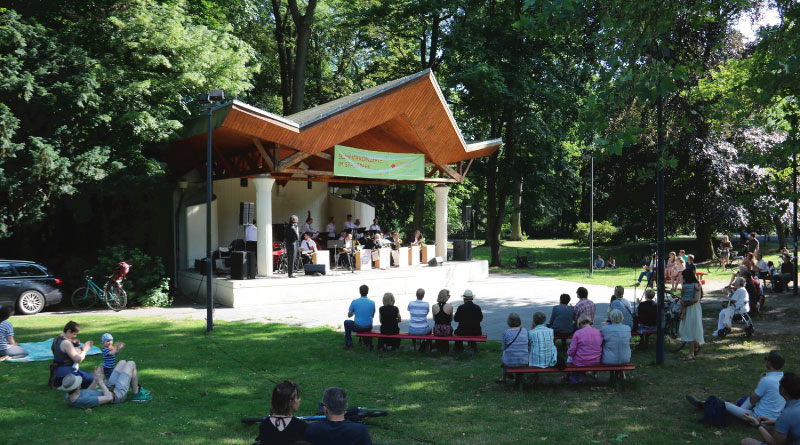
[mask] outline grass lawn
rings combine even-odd
[[[536,387],[520,392],[493,382],[499,375],[500,345],[494,341],[484,345],[476,359],[414,352],[368,353],[362,348],[344,352],[342,334],[326,328],[307,329],[276,324],[218,323],[212,335],[204,334],[204,322],[145,317],[74,316],[82,326],[81,340],[98,340],[105,331],[128,344],[118,358],[138,362],[141,382],[153,392],[153,402],[102,406],[86,411],[66,407],[63,393],[47,389],[48,363],[0,363],[0,420],[5,444],[56,443],[165,443],[234,444],[251,443],[258,428],[243,426],[240,417],[267,415],[273,381],[289,379],[299,382],[302,393],[301,415],[313,414],[326,386],[346,387],[351,405],[390,410],[390,416],[371,420],[368,425],[375,443],[443,443],[477,444],[532,443],[731,444],[754,434],[753,428],[734,422],[722,431],[697,424],[699,416],[682,397],[688,391],[702,398],[712,393],[734,401],[751,391],[764,365],[763,357],[770,348],[782,349],[787,359],[787,370],[798,370],[797,336],[767,337],[745,342],[739,329],[724,339],[706,345],[697,362],[683,363],[670,354],[666,366],[654,366],[654,348],[633,354],[637,370],[630,374],[622,392],[595,382],[574,387],[558,383],[559,376],[542,376]],[[40,341],[56,334],[69,319],[49,316],[12,317],[18,342]],[[101,356],[90,356],[81,367],[88,370],[101,363]],[[712,332],[708,319],[706,333]]]
[[[491,267],[489,273],[525,273],[552,277],[582,283],[612,286],[621,285],[631,288],[642,269],[642,263],[631,264],[630,259],[632,255],[639,258],[652,253],[653,249],[645,242],[608,246],[595,246],[595,256],[599,254],[606,260],[610,254],[616,259],[618,268],[611,270],[596,270],[591,276],[588,270],[590,254],[590,248],[574,246],[571,239],[542,239],[521,241],[503,241],[500,252],[503,268]],[[689,237],[670,238],[665,243],[665,249],[667,253],[684,249],[689,253],[693,252],[696,239]],[[517,251],[521,255],[536,255],[536,262],[533,267],[525,269],[514,268]],[[773,261],[778,268],[777,241],[762,244],[762,249],[768,253],[765,257],[766,261]],[[473,258],[490,260],[489,246],[477,240],[478,247],[473,249]],[[715,271],[713,266],[706,280],[728,282],[731,276],[729,272]],[[698,272],[709,272],[702,263],[698,268]]]

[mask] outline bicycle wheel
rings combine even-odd
[[[97,296],[94,289],[85,287],[81,287],[74,291],[71,297],[71,302],[73,306],[77,309],[81,310],[85,310],[93,307],[97,300]]]
[[[127,295],[123,288],[119,288],[113,284],[106,286],[107,298],[106,302],[109,308],[117,312],[125,308],[127,304]]]

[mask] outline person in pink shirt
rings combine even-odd
[[[595,366],[601,364],[603,339],[601,331],[591,326],[592,319],[589,316],[584,314],[578,319],[578,330],[573,334],[572,341],[567,352],[568,356],[567,363],[576,366]],[[572,383],[579,383],[583,381],[585,377],[584,373],[569,373],[568,380]]]

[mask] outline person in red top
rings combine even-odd
[[[579,287],[576,292],[579,300],[575,307],[573,315],[574,323],[577,330],[578,326],[578,321],[582,315],[586,315],[590,318],[590,323],[592,326],[595,316],[595,305],[592,301],[588,299],[588,290],[583,287]]]
[[[124,262],[119,262],[115,267],[112,279],[116,282],[119,289],[122,289],[122,281],[126,279],[126,275],[127,275],[131,267],[128,263]]]

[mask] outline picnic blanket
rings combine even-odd
[[[11,362],[22,362],[45,361],[52,361],[54,357],[51,348],[53,339],[49,339],[40,342],[30,343],[20,343],[20,346],[24,348],[29,352],[28,356],[20,358],[10,358],[4,361]],[[92,346],[86,355],[92,355],[101,354],[101,350],[96,346]]]

